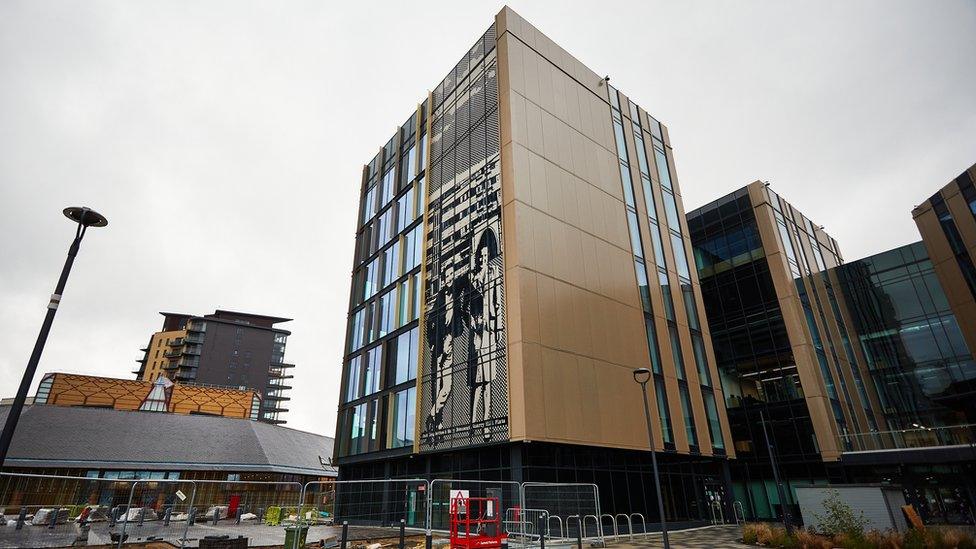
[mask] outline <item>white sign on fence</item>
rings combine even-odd
[[[469,499],[469,490],[455,490],[451,489],[450,492],[450,502],[453,507],[456,498]],[[457,504],[457,514],[466,514],[466,507],[464,502],[459,501]]]

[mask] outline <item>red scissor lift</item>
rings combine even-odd
[[[492,497],[487,498],[458,496],[452,499],[450,504],[451,524],[450,537],[451,549],[479,549],[500,548],[506,537],[501,527],[499,499]]]

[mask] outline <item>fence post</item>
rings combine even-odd
[[[240,525],[243,512],[243,509],[239,506],[236,511],[236,525]]]
[[[427,480],[427,504],[425,542],[425,549],[432,549],[432,516],[433,494],[433,480]]]
[[[300,485],[298,506],[297,507],[298,520],[296,522],[297,529],[294,538],[294,547],[291,549],[299,549],[301,529],[303,524],[302,507],[304,506],[307,487],[313,482],[311,481]],[[309,530],[310,528],[310,522],[309,524]]]
[[[540,549],[545,549],[545,531],[548,525],[548,521],[543,513],[539,518],[539,525],[540,545]]]
[[[27,511],[28,511],[27,507],[21,507],[18,517],[15,530],[22,530],[23,526],[26,519]]]
[[[135,488],[139,481],[137,480],[132,483],[128,500],[125,511],[125,516],[123,520],[122,526],[122,530],[119,536],[119,542],[118,547],[121,549],[125,539],[129,512],[132,507],[132,503],[134,496],[134,492]]]
[[[346,549],[347,545],[348,533],[348,521],[343,521],[342,528],[341,538],[341,542],[340,549]]]
[[[166,508],[164,516],[164,526],[167,527],[170,525],[171,515],[172,509],[172,505],[168,505]]]
[[[191,482],[192,489],[187,512],[187,518],[185,522],[184,531],[183,535],[180,541],[180,549],[185,549],[186,539],[188,535],[188,530],[194,515],[194,505],[196,490],[196,483],[192,481]]]
[[[583,549],[583,544],[582,540],[583,532],[582,533],[583,526],[582,519],[580,522],[580,527],[578,528],[577,543],[578,549]]]
[[[603,528],[602,519],[600,513],[601,512],[600,505],[599,489],[598,485],[594,483],[593,485],[595,502],[596,509],[596,513],[598,518],[597,523],[597,534],[602,545],[604,548],[606,544]]]
[[[49,520],[48,529],[53,529],[55,528],[60,510],[60,506],[59,505],[54,508],[54,512],[51,515],[51,519]]]
[[[399,549],[405,549],[405,520],[400,518],[399,539]]]

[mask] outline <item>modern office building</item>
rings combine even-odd
[[[696,270],[690,265],[691,246],[667,128],[511,10],[507,7],[363,169],[337,435],[337,461],[343,479],[414,476],[598,483],[604,512],[643,512],[650,521],[657,516],[649,449],[660,454],[666,513],[673,519],[705,519],[708,495],[727,494],[727,462],[734,453]],[[632,370],[643,367],[651,370],[650,395],[654,444],[649,444],[641,393]]]
[[[865,383],[864,360],[856,347],[837,282],[827,271],[843,263],[837,241],[759,180],[687,214],[705,306],[723,388],[737,457],[733,470],[735,498],[745,506],[746,516],[771,518],[781,514],[781,503],[774,483],[765,437],[775,446],[784,481],[790,485],[843,479],[839,458],[845,450],[861,449],[872,441],[850,434],[879,430],[876,401],[872,388]]]
[[[132,380],[66,373],[48,373],[42,378],[33,402],[38,405],[109,408],[117,410],[137,410],[183,414],[200,414],[257,420],[261,406],[260,393],[252,389],[246,389],[197,385],[187,382],[173,382],[164,376],[159,377],[154,381]]]
[[[976,503],[974,435],[976,424],[976,364],[966,340],[971,336],[962,319],[972,298],[960,269],[962,261],[949,243],[963,241],[941,197],[954,198],[968,187],[965,173],[950,186],[958,192],[942,192],[914,212],[924,235],[934,222],[925,244],[918,242],[845,264],[836,241],[762,182],[755,182],[687,214],[737,458],[732,464],[733,492],[749,518],[776,518],[782,513],[766,442],[774,445],[781,475],[787,486],[833,482],[870,482],[898,484],[928,522],[967,522]],[[962,202],[962,229],[976,235],[976,225],[968,203]],[[939,274],[939,262],[930,260],[925,248],[936,249],[950,282]],[[956,284],[956,298],[943,289],[943,284]],[[789,504],[795,504],[793,490],[785,491]]]
[[[976,165],[973,165],[911,212],[920,232],[928,254],[970,349],[976,349],[976,267],[973,262],[976,255],[976,190],[973,183],[976,178]]]
[[[255,314],[218,310],[211,314],[200,316],[163,312],[164,321],[162,329],[152,335],[141,360],[139,369],[134,372],[139,380],[154,381],[162,375],[176,382],[188,382],[194,384],[257,390],[261,396],[261,408],[257,420],[272,423],[286,423],[279,415],[286,411],[285,402],[291,399],[284,394],[290,387],[287,380],[294,377],[288,372],[295,364],[285,363],[284,354],[289,331],[274,326],[290,319]]]
[[[835,269],[856,335],[857,346],[864,354],[869,384],[875,388],[887,430],[851,434],[856,438],[869,440],[868,449],[843,452],[841,460],[850,481],[892,483],[903,487],[907,501],[913,504],[927,522],[970,523],[976,503],[976,435],[976,366],[962,328],[921,241],[845,264]]]

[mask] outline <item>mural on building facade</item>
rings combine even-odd
[[[492,27],[434,91],[431,130],[426,267],[427,277],[424,294],[425,342],[422,370],[423,388],[420,412],[423,416],[420,441],[422,452],[507,440],[508,405],[500,191],[501,187],[495,37]]]

